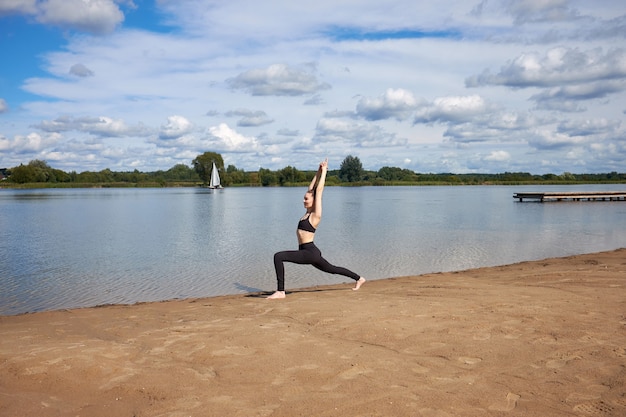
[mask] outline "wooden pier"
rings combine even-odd
[[[595,192],[522,192],[516,193],[512,196],[521,202],[527,200],[543,202],[554,201],[626,201],[626,191],[599,191]]]

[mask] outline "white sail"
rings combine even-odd
[[[219,174],[216,166],[215,163],[213,163],[210,181],[209,187],[212,188],[221,188],[221,186]]]

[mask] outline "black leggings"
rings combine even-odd
[[[335,266],[331,264],[323,258],[320,251],[313,242],[303,244],[299,245],[299,250],[284,251],[278,252],[274,255],[274,263],[277,279],[277,291],[284,291],[284,262],[289,262],[299,264],[309,264],[322,271],[332,274],[342,275],[351,278],[356,281],[360,279],[359,275],[343,267]]]

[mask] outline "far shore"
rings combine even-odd
[[[349,284],[306,288],[289,291],[285,300],[267,300],[265,293],[51,311],[0,317],[0,416],[29,416],[243,416],[428,416],[626,416],[626,248],[616,250],[469,270],[367,281],[357,292]]]

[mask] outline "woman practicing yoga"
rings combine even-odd
[[[328,162],[326,158],[320,165],[304,197],[303,201],[306,212],[299,222],[297,229],[297,235],[299,246],[299,250],[283,251],[274,254],[274,263],[277,279],[277,291],[270,295],[267,299],[280,299],[285,298],[284,277],[284,262],[288,262],[300,264],[309,264],[322,271],[333,274],[343,275],[355,280],[356,284],[353,290],[358,290],[366,280],[357,274],[345,268],[333,265],[323,258],[320,251],[314,244],[314,235],[322,216],[322,195],[325,183]]]

